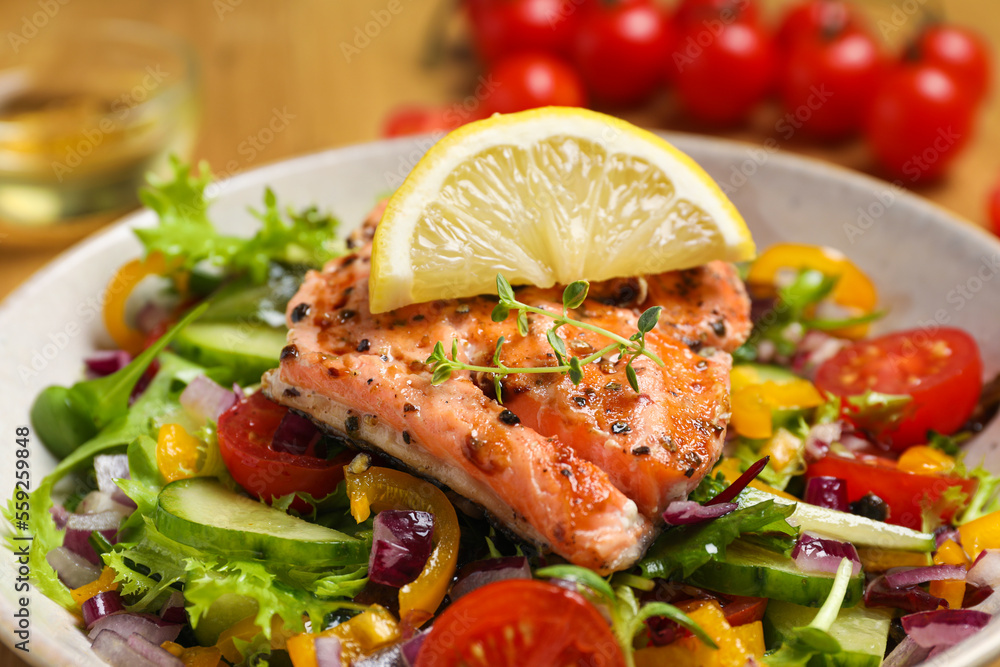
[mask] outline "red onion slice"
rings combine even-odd
[[[125,637],[111,630],[103,630],[94,639],[92,645],[93,651],[106,662],[114,667],[157,667],[155,663],[148,660],[131,647]]]
[[[315,654],[317,667],[340,667],[342,650],[341,643],[337,637],[320,635],[315,638]]]
[[[67,519],[64,540],[64,546],[97,566],[102,562],[90,542],[90,534],[96,531],[100,533],[113,544],[117,541],[117,533],[122,519],[121,515],[113,511],[107,511],[91,514],[70,514]]]
[[[730,502],[738,496],[749,483],[755,479],[766,466],[769,461],[770,456],[765,456],[750,466],[738,479],[712,499],[708,500],[704,505],[712,505]]]
[[[532,579],[531,570],[526,557],[522,556],[512,556],[475,561],[462,568],[457,577],[456,583],[452,587],[450,594],[452,601],[456,600],[474,590],[493,582],[511,579]]]
[[[979,586],[987,586],[992,588],[996,588],[1000,587],[1000,550],[994,549],[986,549],[981,552],[968,572],[966,582]]]
[[[985,585],[981,586],[967,583],[963,597],[962,608],[976,608],[992,596],[994,592],[993,588]],[[985,609],[979,609],[985,611]]]
[[[322,434],[316,425],[308,419],[292,411],[288,411],[283,417],[271,440],[271,450],[288,453],[295,455],[320,455],[316,450],[316,446],[322,438]]]
[[[732,502],[718,503],[710,505],[702,505],[694,501],[684,500],[671,502],[666,508],[662,515],[665,522],[669,525],[675,526],[693,524],[715,519],[725,515],[737,509],[738,505]]]
[[[913,586],[931,581],[954,580],[966,580],[966,571],[964,567],[956,565],[936,565],[909,569],[898,568],[891,571],[885,575],[885,582],[888,587],[896,589]]]
[[[807,481],[804,499],[807,503],[821,507],[848,512],[848,501],[846,481],[840,478],[821,476],[812,478]]]
[[[104,351],[97,351],[88,356],[84,361],[90,376],[95,378],[100,377],[105,377],[114,373],[128,365],[132,359],[131,355],[127,352],[122,350],[108,350]]]
[[[159,667],[183,667],[184,664],[182,660],[167,651],[160,646],[155,644],[138,634],[132,634],[127,638],[127,642],[130,648],[146,659]]]
[[[102,491],[93,491],[86,495],[76,509],[76,514],[85,514],[89,515],[107,512],[114,512],[123,518],[129,516],[135,508],[134,502],[130,507],[115,500],[112,496]]]
[[[416,663],[419,652],[429,632],[424,631],[417,634],[413,637],[402,644],[401,649],[401,654],[405,667],[413,667]],[[529,579],[530,577],[530,569],[529,571]]]
[[[117,485],[114,480],[119,479],[130,479],[127,455],[123,454],[116,455],[100,455],[95,458],[94,462],[99,490],[108,495],[112,500],[134,510],[136,505]]]
[[[71,589],[75,589],[98,579],[101,573],[101,569],[91,563],[87,559],[65,547],[59,547],[49,551],[46,555],[46,561],[54,569],[62,583]]]
[[[875,578],[867,585],[864,595],[864,601],[867,606],[874,607],[893,607],[909,612],[918,612],[934,610],[941,606],[948,606],[947,600],[934,596],[919,586],[913,586],[902,588],[891,588],[886,584],[884,575]]]
[[[420,574],[432,550],[433,544],[434,517],[431,513],[408,510],[387,510],[379,513],[374,520],[373,545],[369,562],[369,579],[373,582],[396,587],[400,587],[414,580]]]
[[[945,609],[912,613],[901,618],[904,630],[919,645],[925,648],[946,647],[951,646],[973,635],[988,623],[991,615],[983,612],[963,609]]]
[[[921,647],[910,637],[906,636],[889,654],[882,663],[880,667],[912,667],[924,661],[929,653],[928,649]]]
[[[198,375],[186,386],[179,399],[182,406],[194,419],[216,421],[218,416],[233,406],[237,400],[235,393],[219,385],[204,375]]]
[[[160,618],[169,623],[174,623],[185,624],[188,620],[185,608],[185,600],[182,593],[175,591],[169,597],[161,607],[159,614]]]
[[[836,573],[842,559],[847,558],[852,561],[852,576],[857,575],[861,569],[861,564],[859,556],[854,546],[849,543],[815,537],[802,533],[792,552],[792,556],[798,567],[804,571]]]
[[[56,526],[60,530],[65,529],[67,518],[68,520],[69,512],[61,505],[56,505],[48,509]]]
[[[154,615],[131,613],[127,612],[106,616],[96,621],[89,631],[88,637],[94,640],[103,630],[112,630],[123,637],[127,637],[134,633],[141,635],[158,646],[167,641],[174,641],[179,634],[182,626],[178,624],[168,623]]]
[[[81,609],[85,625],[89,629],[97,621],[104,617],[124,611],[125,607],[123,602],[117,591],[112,590],[99,593],[85,601],[81,604]]]

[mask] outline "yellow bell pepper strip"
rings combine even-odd
[[[897,463],[898,469],[907,472],[928,475],[950,474],[955,469],[955,459],[938,449],[925,445],[916,445],[908,448],[901,455]]]
[[[367,610],[345,622],[319,633],[303,633],[292,636],[287,640],[286,647],[294,667],[316,667],[315,641],[317,637],[336,637],[341,643],[341,659],[344,664],[350,664],[355,660],[372,653],[401,639],[402,635],[399,625],[389,611],[378,605],[371,605]]]
[[[315,634],[306,633],[302,633],[289,638],[286,645],[286,649],[293,666],[294,667],[317,667],[317,662],[315,648]]]
[[[735,458],[724,458],[722,462],[716,469],[717,472],[721,472],[730,484],[736,481],[742,473],[739,460]],[[757,479],[753,479],[748,486],[795,502],[800,502],[799,498],[773,487]]]
[[[969,568],[971,561],[962,548],[954,541],[950,539],[943,542],[937,549],[934,555],[934,564],[959,565],[966,568]]]
[[[816,270],[830,277],[838,276],[838,281],[831,294],[833,302],[850,310],[857,316],[870,314],[875,311],[878,301],[878,295],[875,286],[867,276],[841,252],[830,248],[799,244],[786,243],[772,246],[754,261],[749,271],[747,281],[753,288],[773,291],[782,270],[797,271],[807,269]],[[854,339],[864,338],[868,330],[867,323],[832,331],[836,335]]]
[[[220,633],[214,648],[229,661],[235,664],[242,660],[242,655],[236,646],[235,639],[249,642],[261,632],[261,628],[255,622],[256,615],[251,615],[239,621]],[[272,649],[284,649],[286,641],[292,634],[285,628],[283,623],[279,616],[274,616],[271,621],[271,636],[270,645]]]
[[[119,585],[115,580],[116,574],[112,568],[108,567],[104,567],[99,578],[94,581],[77,588],[70,591],[71,596],[76,603],[80,604],[100,593],[118,589]]]
[[[760,659],[765,651],[762,623],[758,621],[734,628],[730,626],[716,601],[699,601],[686,610],[690,618],[706,631],[719,647],[716,651],[692,636],[683,637],[665,646],[644,648],[635,652],[635,667],[743,667],[749,658]]]
[[[883,572],[896,567],[924,567],[930,564],[929,554],[916,552],[883,549],[875,547],[858,547],[857,550],[864,572]]]
[[[984,549],[1000,549],[1000,512],[993,512],[960,526],[958,530],[961,538],[961,545],[970,559],[974,561]]]
[[[157,465],[166,482],[170,482],[196,476],[199,453],[202,446],[201,441],[190,435],[182,425],[175,423],[168,423],[161,426],[158,433],[156,452]]]
[[[359,454],[345,469],[346,486],[352,515],[358,523],[366,520],[373,511],[408,509],[428,512],[434,515],[433,549],[422,572],[414,581],[403,586],[399,591],[400,619],[407,630],[418,627],[431,618],[444,598],[456,567],[460,531],[454,507],[441,490],[427,482],[405,473],[387,468],[370,467],[367,455]]]
[[[154,251],[144,259],[135,259],[122,266],[113,277],[105,289],[103,315],[105,327],[116,345],[134,355],[142,350],[146,340],[146,334],[129,326],[126,320],[126,305],[129,297],[140,282],[150,276],[167,274],[170,267],[162,254]]]
[[[199,647],[186,648],[183,653],[179,656],[186,667],[218,667],[222,659],[222,652],[216,647]]]
[[[185,648],[179,644],[171,641],[165,641],[159,646],[163,649],[170,653],[176,657],[180,657],[184,652]]]
[[[824,400],[821,394],[808,380],[797,379],[788,382],[778,383],[771,381],[755,384],[740,385],[732,391],[731,402],[732,415],[730,424],[738,433],[748,438],[759,439],[770,438],[773,433],[772,414],[775,410],[811,408],[822,404]]]
[[[235,664],[242,660],[242,656],[233,639],[239,639],[243,641],[250,641],[261,632],[261,628],[255,624],[255,615],[251,615],[237,622],[220,633],[215,647],[226,660]]]
[[[930,594],[946,600],[951,609],[961,608],[964,598],[966,585],[964,580],[942,580],[930,582]],[[937,550],[933,557],[934,564],[958,565],[968,568],[970,562],[967,556],[959,545],[951,540],[946,540]]]

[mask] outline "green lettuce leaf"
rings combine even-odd
[[[61,461],[30,495],[31,514],[27,533],[33,536],[29,558],[32,575],[31,584],[40,592],[68,609],[76,608],[76,604],[45,558],[47,552],[62,545],[64,533],[56,527],[49,510],[53,505],[52,493],[55,485],[71,473],[90,464],[96,455],[122,450],[142,435],[152,435],[158,427],[156,418],[173,410],[180,392],[188,380],[201,371],[200,367],[169,353],[164,353],[159,356],[161,368],[150,384],[125,415],[114,420],[94,438],[82,445]],[[14,515],[13,498],[3,513],[10,520]],[[15,548],[11,535],[5,538],[9,548]]]
[[[754,533],[775,533],[792,536],[797,534],[797,530],[785,521],[795,509],[795,504],[780,504],[767,500],[732,512],[719,518],[702,523],[676,527],[667,530],[656,540],[639,565],[645,576],[668,578],[676,574],[685,577],[712,560],[725,559],[726,547],[743,534]]]
[[[173,178],[169,179],[150,178],[149,185],[140,192],[141,201],[159,216],[159,224],[155,227],[136,229],[136,233],[148,253],[159,252],[179,268],[190,269],[203,262],[216,266],[229,274],[246,274],[254,284],[267,283],[270,263],[317,266],[345,251],[344,243],[337,239],[338,220],[310,206],[298,212],[289,210],[282,215],[274,193],[269,189],[265,190],[263,212],[252,212],[263,224],[254,236],[250,239],[220,234],[207,215],[210,202],[205,192],[213,180],[207,164],[201,162],[198,173],[176,159],[172,159]]]

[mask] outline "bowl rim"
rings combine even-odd
[[[803,170],[818,178],[844,182],[853,187],[874,192],[896,186],[895,195],[917,209],[930,213],[935,225],[943,225],[949,232],[1000,253],[1000,240],[984,228],[921,196],[881,179],[815,158],[779,151],[770,154],[767,161],[778,168]],[[403,148],[425,150],[442,135],[419,135],[347,145],[305,154],[261,165],[218,182],[216,202],[228,195],[263,187],[278,176],[307,172],[329,163],[370,158],[370,153],[381,151],[395,155]],[[124,242],[129,228],[145,226],[154,222],[154,213],[143,207],[66,249],[0,301],[0,322],[44,288],[44,282],[57,265],[72,258]],[[699,161],[708,155],[730,158],[761,147],[752,143],[685,133],[653,130],[686,153],[697,152]],[[961,642],[922,665],[945,665],[962,656],[964,667],[984,667],[1000,657],[1000,633],[976,634],[982,641]],[[48,640],[34,645],[31,652],[19,657],[31,664],[54,664],[66,661],[61,642]],[[15,640],[13,624],[1,624],[0,639],[12,652]],[[6,596],[0,596],[0,615],[12,614],[14,610]],[[10,526],[4,521],[0,533],[9,534]]]

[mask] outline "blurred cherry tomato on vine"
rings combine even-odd
[[[975,102],[970,93],[945,71],[932,64],[904,64],[889,73],[873,99],[866,124],[865,132],[869,145],[881,165],[890,176],[913,182],[930,180],[941,175],[966,144],[972,131]]]
[[[492,63],[504,56],[523,51],[544,51],[568,57],[571,52],[581,11],[577,4],[569,0],[468,0],[467,3],[476,50],[485,62]]]
[[[797,39],[787,49],[779,84],[781,98],[787,115],[786,120],[795,128],[801,127],[805,133],[823,139],[840,139],[855,133],[862,129],[873,91],[877,91],[886,71],[886,64],[878,45],[869,33],[854,29],[834,34]]]
[[[976,32],[960,27],[940,24],[933,24],[922,31],[911,47],[910,55],[918,61],[937,66],[949,73],[966,88],[977,103],[985,97],[991,77],[991,56],[989,47]]]
[[[712,124],[731,124],[744,120],[755,105],[761,101],[773,84],[776,59],[770,36],[758,25],[737,22],[729,24],[720,24],[713,29],[705,27],[691,27],[683,33],[678,41],[674,59],[676,89],[682,108],[693,117]]]
[[[681,0],[674,17],[675,24],[682,30],[686,30],[693,26],[706,27],[716,20],[724,23],[743,22],[755,24],[760,23],[760,10],[757,0]]]
[[[789,49],[800,39],[812,40],[827,35],[834,35],[853,30],[864,30],[864,23],[854,6],[841,0],[807,0],[791,7],[783,16],[776,34],[776,43],[780,49]]]
[[[598,2],[588,5],[581,18],[575,42],[574,61],[592,95],[603,102],[614,105],[627,105],[641,102],[653,92],[662,78],[663,64],[668,58],[673,44],[672,26],[663,13],[649,1],[632,0],[614,3]]]
[[[586,106],[586,95],[584,85],[576,71],[564,61],[551,55],[536,52],[516,54],[503,59],[490,70],[486,78],[494,85],[494,89],[484,100],[485,113],[508,113],[546,106]]]
[[[382,136],[387,137],[392,137],[435,132],[448,132],[466,123],[481,117],[482,113],[467,112],[458,106],[439,107],[405,106],[397,108],[390,112],[383,123]]]

